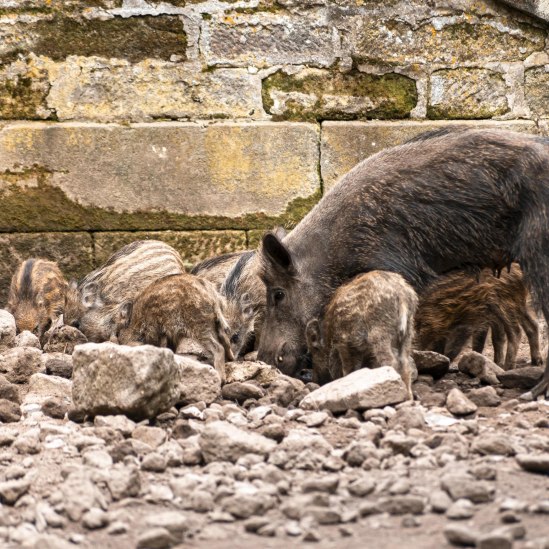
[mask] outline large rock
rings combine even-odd
[[[377,408],[401,402],[407,399],[407,391],[401,377],[393,368],[385,366],[380,368],[372,369],[363,368],[344,377],[331,382],[310,393],[301,401],[300,406],[305,409],[326,409],[336,413],[352,409],[362,410],[372,408]]]
[[[73,399],[75,407],[91,415],[105,415],[122,413],[136,419],[151,418],[173,406],[180,398],[181,371],[176,362],[173,353],[169,350],[146,345],[133,347],[116,345],[111,343],[87,343],[76,348],[73,357],[74,368],[73,375]]]
[[[220,461],[227,461],[236,462],[238,458],[246,454],[256,454],[264,456],[270,453],[276,446],[276,442],[263,436],[245,431],[227,422],[221,421],[215,421],[206,425],[199,438],[199,443],[205,462]]]
[[[549,475],[549,453],[543,453],[541,454],[519,454],[515,457],[518,463],[525,471],[541,474]]]
[[[525,367],[501,372],[497,375],[498,379],[504,387],[509,388],[525,389],[528,390],[534,387],[540,380],[544,371],[544,367],[528,366]]]
[[[0,349],[12,346],[14,343],[16,335],[16,326],[15,319],[11,313],[4,309],[0,309]]]
[[[0,372],[4,373],[7,380],[12,383],[26,383],[30,377],[43,369],[41,358],[43,352],[38,349],[30,347],[16,347],[5,352],[0,358]]]
[[[42,373],[38,373],[30,376],[28,391],[24,398],[24,403],[41,403],[52,397],[60,399],[66,404],[70,404],[71,400],[72,385],[71,381],[61,377],[52,375],[47,375]]]
[[[422,375],[429,375],[436,379],[443,377],[448,371],[450,366],[450,359],[444,355],[431,351],[422,351],[414,350],[412,354],[418,373]]]
[[[448,393],[446,402],[446,406],[449,411],[453,414],[459,416],[464,415],[468,415],[474,413],[477,409],[477,405],[475,404],[469,399],[464,394],[460,389],[454,388]]]
[[[475,351],[469,351],[462,355],[458,363],[458,367],[460,372],[467,374],[473,377],[477,377],[479,380],[488,385],[496,385],[499,383],[498,376],[505,371],[487,357]]]
[[[175,355],[175,360],[180,371],[181,380],[180,391],[180,402],[186,404],[202,401],[208,404],[214,401],[220,396],[221,388],[221,381],[218,372],[210,365],[201,363],[191,358]]]

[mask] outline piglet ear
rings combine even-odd
[[[290,252],[278,237],[273,233],[268,233],[263,237],[262,244],[262,249],[263,257],[276,269],[290,275],[295,274],[295,269]]]
[[[133,305],[131,301],[126,301],[121,304],[119,309],[118,316],[118,320],[120,327],[127,327],[130,323],[131,318],[133,310]]]
[[[306,329],[306,335],[307,345],[310,351],[314,349],[318,349],[322,346],[321,335],[321,331],[320,324],[318,319],[313,319],[307,324]]]

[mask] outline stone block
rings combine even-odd
[[[101,265],[115,252],[125,245],[136,240],[144,240],[151,239],[163,241],[175,248],[181,255],[186,267],[190,267],[201,260],[222,254],[246,249],[246,235],[244,231],[173,231],[139,232],[100,232],[94,234],[96,266]]]
[[[549,65],[530,69],[525,72],[525,97],[532,114],[539,117],[545,117],[549,116]]]
[[[491,70],[471,68],[473,69],[459,69],[439,70],[432,73],[430,81],[430,95],[427,116],[432,119],[483,119],[501,115],[509,111],[507,96],[508,90],[502,75]]]
[[[263,102],[265,110],[276,120],[348,120],[370,118],[386,119],[407,117],[418,101],[415,81],[409,77],[393,73],[382,75],[376,75],[352,71],[345,74],[318,69],[306,69],[294,74],[288,74],[283,71],[278,71],[263,80]]]
[[[500,0],[503,2],[514,8],[518,9],[541,19],[545,21],[549,21],[549,3],[545,0]]]
[[[0,303],[6,303],[11,278],[20,262],[31,257],[39,257],[56,261],[67,279],[74,278],[78,279],[82,277],[93,269],[92,246],[92,237],[87,233],[77,232],[73,233],[52,233],[0,234]],[[3,230],[9,230],[9,228],[2,227]]]
[[[326,122],[322,124],[321,153],[321,172],[325,190],[329,189],[344,175],[359,162],[385,148],[400,144],[424,132],[430,131],[448,126],[460,126],[490,128],[498,128],[515,131],[533,133],[537,132],[535,123],[528,121],[493,121],[411,122]]]
[[[134,230],[225,229],[270,227],[299,220],[318,199],[320,187],[318,170],[319,152],[319,129],[311,124],[257,122],[248,124],[226,123],[203,125],[188,123],[157,123],[122,126],[79,123],[53,124],[37,122],[5,124],[0,130],[0,230],[46,231],[51,230]]]
[[[332,27],[321,17],[313,18],[302,14],[298,17],[262,12],[253,14],[229,13],[214,16],[203,24],[201,36],[201,49],[209,66],[217,65],[246,67],[250,66],[261,67],[282,64],[305,64],[318,67],[327,67],[335,62],[339,48],[339,40]]]

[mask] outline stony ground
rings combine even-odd
[[[90,422],[70,407],[72,356],[38,350],[32,337],[19,337],[16,348],[4,349],[0,357],[0,492],[0,546],[62,549],[66,547],[141,548],[186,547],[208,548],[301,546],[307,542],[322,548],[405,547],[438,548],[451,544],[493,548],[549,548],[549,407],[547,401],[525,402],[517,398],[525,389],[503,386],[484,371],[475,378],[453,367],[438,381],[422,373],[414,385],[416,401],[359,412],[351,410],[336,416],[328,411],[299,408],[302,398],[316,388],[282,376],[254,361],[231,367],[222,395],[209,404],[200,401],[171,409],[154,419],[135,422],[123,415],[98,415]],[[527,376],[505,381],[506,385],[528,384]],[[523,345],[520,366],[524,366],[527,349]]]

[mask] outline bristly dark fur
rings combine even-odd
[[[421,142],[440,137],[453,133],[457,133],[461,131],[465,131],[470,128],[454,125],[451,125],[422,133],[407,140],[405,144],[413,143],[417,142]]]
[[[29,301],[33,299],[33,291],[32,276],[33,268],[35,261],[34,259],[30,259],[25,262],[24,267],[23,273],[21,277],[20,290],[20,299],[23,300],[29,300]]]
[[[228,274],[222,286],[221,291],[222,295],[225,295],[228,299],[236,297],[240,294],[238,287],[241,276],[244,268],[254,256],[256,252],[254,251],[250,251],[241,255],[235,266],[231,270]]]
[[[205,270],[208,270],[219,265],[227,262],[231,260],[235,257],[241,254],[241,252],[232,252],[207,259],[193,266],[190,273],[196,275]]]

